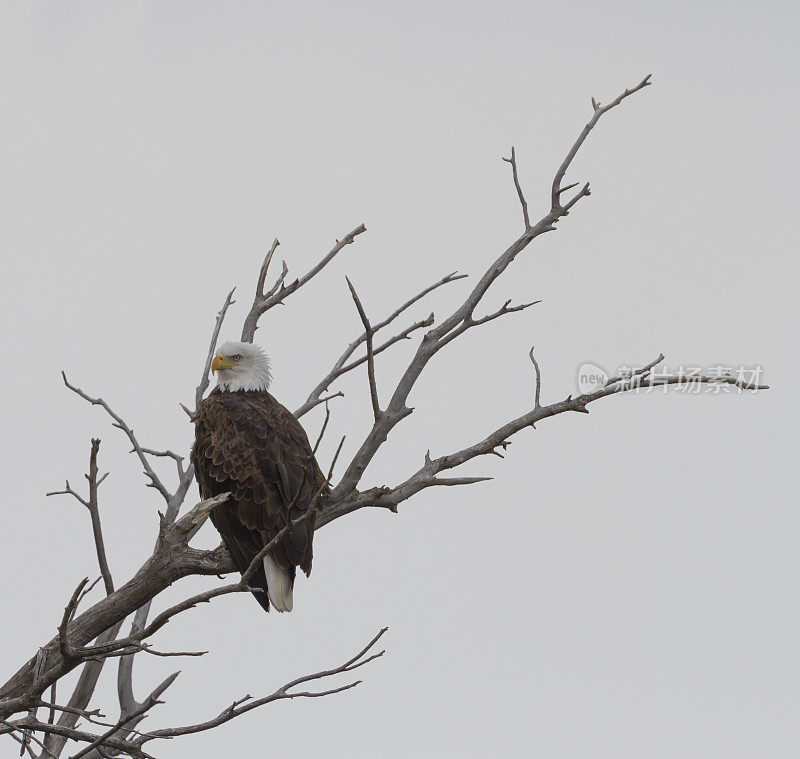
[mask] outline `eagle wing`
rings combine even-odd
[[[229,501],[215,508],[211,516],[240,572],[244,572],[257,553],[288,523],[303,515],[316,497],[321,498],[326,495],[325,479],[315,459],[305,431],[295,417],[267,392],[225,393],[215,390],[201,403],[195,418],[196,436],[192,457],[202,497],[206,498],[226,492],[232,493]],[[295,567],[300,566],[306,574],[310,573],[313,555],[312,545],[315,516],[314,512],[306,521],[291,528],[271,551],[274,560],[294,577]],[[262,568],[252,578],[253,587],[267,587]],[[266,604],[266,595],[256,594],[260,603]]]

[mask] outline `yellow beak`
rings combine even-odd
[[[227,369],[236,365],[228,361],[226,357],[222,354],[217,354],[219,355],[215,356],[211,364],[211,370],[213,375],[217,370]]]

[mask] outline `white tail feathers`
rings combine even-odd
[[[283,569],[273,560],[272,556],[268,554],[263,561],[266,577],[269,600],[274,609],[279,612],[291,612],[293,607],[293,583],[288,570]]]

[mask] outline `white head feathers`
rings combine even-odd
[[[217,373],[219,391],[255,391],[268,389],[272,379],[269,360],[261,348],[253,344],[234,341],[228,341],[219,347],[211,365],[212,373]]]

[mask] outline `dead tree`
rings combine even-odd
[[[222,546],[210,551],[192,548],[190,540],[225,495],[199,503],[180,515],[194,475],[182,454],[143,446],[125,420],[101,398],[92,396],[64,377],[65,386],[88,402],[101,407],[128,440],[148,481],[164,500],[154,549],[136,574],[124,583],[115,582],[109,569],[100,518],[99,491],[104,479],[98,469],[99,440],[91,440],[87,493],[68,484],[55,494],[68,494],[89,511],[101,577],[93,583],[81,579],[54,626],[58,632],[0,687],[0,732],[15,740],[29,757],[60,757],[68,747],[72,758],[123,756],[145,759],[155,741],[213,729],[252,710],[279,700],[326,696],[356,687],[359,679],[337,687],[326,684],[332,676],[355,671],[384,654],[376,648],[386,629],[380,631],[356,654],[337,667],[299,677],[258,698],[247,696],[231,702],[214,715],[194,724],[141,730],[140,723],[162,699],[178,673],[170,675],[139,702],[133,692],[133,667],[137,656],[202,656],[202,651],[159,651],[149,642],[169,620],[219,596],[248,591],[248,579],[257,562],[240,578],[193,595],[151,616],[151,603],[176,580],[192,575],[221,575],[233,572],[233,563]],[[374,423],[334,485],[335,456],[328,473],[333,493],[316,524],[318,528],[362,508],[398,509],[399,504],[428,487],[471,485],[491,478],[447,474],[466,462],[487,455],[502,455],[514,435],[550,417],[572,412],[587,413],[589,405],[605,397],[646,387],[682,384],[686,377],[655,372],[663,355],[622,376],[612,377],[600,388],[543,405],[541,401],[541,371],[532,348],[530,353],[534,382],[532,405],[524,413],[497,426],[482,439],[456,451],[433,458],[426,452],[418,470],[401,475],[396,485],[360,488],[364,473],[391,431],[414,411],[408,404],[410,394],[430,361],[450,343],[473,329],[528,308],[535,304],[505,302],[493,311],[478,313],[491,286],[535,239],[552,231],[590,192],[589,184],[563,183],[576,155],[602,116],[651,83],[649,76],[604,106],[592,99],[591,116],[554,175],[548,210],[532,224],[513,146],[508,161],[522,214],[523,229],[513,243],[491,262],[457,308],[438,323],[432,314],[407,324],[387,338],[388,328],[429,295],[468,276],[453,272],[422,289],[382,319],[372,322],[351,282],[347,283],[364,330],[348,343],[327,374],[316,382],[295,414],[297,418],[343,394],[329,389],[344,375],[365,365]],[[252,341],[260,319],[322,272],[328,263],[367,230],[363,223],[338,240],[318,264],[301,277],[289,280],[286,262],[271,287],[266,284],[278,240],[269,249],[258,276],[253,303],[242,325],[242,340]],[[422,332],[416,351],[395,386],[389,392],[378,387],[374,364],[382,353]],[[109,658],[117,662],[118,703],[110,719],[90,703],[100,675]],[[234,294],[230,292],[217,315],[205,364],[194,397],[196,407],[209,387],[209,370],[220,331]],[[733,375],[693,376],[691,382],[717,383],[755,391],[765,387]],[[175,464],[175,481],[169,485],[155,472],[153,458],[170,458]],[[78,682],[67,699],[59,695],[59,680],[79,668]],[[79,606],[100,579],[105,596],[81,611]],[[122,625],[132,616],[129,630],[122,635]],[[331,412],[327,409],[318,445]]]

